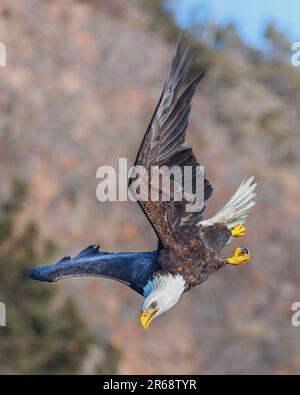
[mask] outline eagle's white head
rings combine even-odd
[[[144,290],[143,289],[145,298],[140,316],[140,323],[145,330],[148,330],[152,321],[159,316],[167,311],[177,303],[185,289],[185,282],[182,276],[178,274],[177,275],[167,274],[165,275],[157,275],[145,285]]]

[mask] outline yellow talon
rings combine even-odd
[[[241,224],[239,224],[235,226],[231,229],[231,235],[234,237],[241,237],[245,235],[245,231],[246,231],[245,225]]]
[[[234,253],[232,257],[227,259],[227,263],[233,265],[244,265],[248,263],[250,259],[251,255],[249,249],[244,247],[234,249]]]

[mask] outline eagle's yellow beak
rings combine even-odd
[[[142,327],[146,330],[148,330],[150,325],[159,309],[158,308],[156,309],[149,311],[151,312],[146,312],[142,311],[140,315],[140,323]]]

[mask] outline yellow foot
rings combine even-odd
[[[234,237],[241,237],[245,235],[245,231],[246,231],[245,225],[241,224],[239,224],[235,226],[231,229],[231,235]]]
[[[234,253],[232,257],[227,259],[227,263],[233,265],[244,265],[248,263],[250,259],[251,255],[249,249],[244,247],[234,249]]]

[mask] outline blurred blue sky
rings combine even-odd
[[[281,32],[286,34],[290,41],[300,41],[300,0],[253,0],[249,1],[239,0],[166,0],[167,7],[173,9],[177,22],[183,27],[188,27],[192,17],[193,19],[204,19],[209,18],[215,21],[219,25],[224,25],[230,22],[235,22],[241,35],[248,44],[257,47],[264,47],[264,42],[262,37],[266,24],[270,21],[274,22]]]

